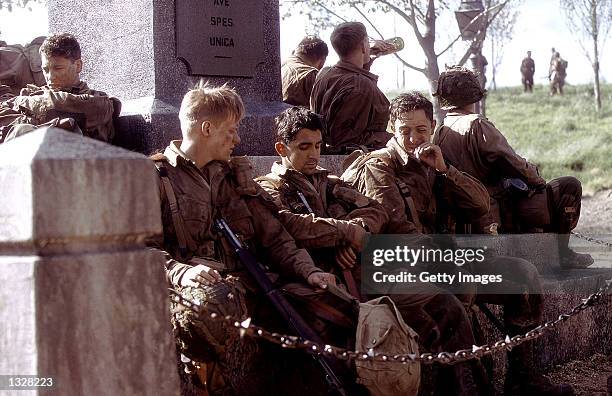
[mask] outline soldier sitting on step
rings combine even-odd
[[[115,133],[114,120],[119,115],[121,107],[119,100],[108,96],[103,92],[90,89],[80,78],[83,64],[80,46],[75,37],[70,34],[65,33],[51,36],[44,41],[40,48],[43,71],[47,84],[41,87],[29,85],[21,90],[20,95],[0,103],[0,142],[11,140],[44,125],[50,125],[81,133],[85,136],[110,143]]]

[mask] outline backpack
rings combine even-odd
[[[371,351],[377,354],[393,355],[398,354],[419,354],[417,339],[417,335],[405,322],[392,300],[387,295],[360,304],[358,323],[356,335],[356,350],[368,353]],[[417,395],[420,383],[420,363],[416,362],[406,363],[387,361],[366,361],[356,360],[357,382],[366,387],[372,396]]]
[[[45,79],[42,70],[41,58],[39,53],[39,49],[46,37],[42,36],[36,38],[30,43],[25,46],[18,45],[4,45],[0,46],[0,85],[6,85],[10,87],[13,94],[19,95],[20,90],[30,84],[41,86],[45,84]]]

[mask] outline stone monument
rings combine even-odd
[[[3,188],[0,200],[0,375],[36,375],[42,378],[51,378],[52,387],[39,387],[36,393],[69,395],[178,394],[179,385],[174,344],[170,323],[163,253],[145,249],[144,238],[161,233],[160,209],[154,165],[145,156],[61,130],[41,129],[0,146],[0,182]],[[11,388],[4,376],[0,381],[0,392]]]
[[[177,116],[180,102],[187,89],[193,86],[203,77],[215,84],[227,83],[236,88],[246,102],[247,115],[240,128],[241,142],[234,154],[274,155],[273,117],[286,107],[281,101],[279,0],[136,0],[128,2],[121,0],[84,0],[76,3],[71,0],[48,0],[50,33],[69,32],[75,34],[81,44],[85,64],[82,77],[92,88],[102,90],[121,99],[123,103],[123,111],[115,144],[147,154],[157,149],[163,149],[169,141],[181,137]]]

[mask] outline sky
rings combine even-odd
[[[531,50],[536,64],[535,83],[547,83],[547,71],[552,47],[556,48],[569,63],[567,71],[567,82],[571,84],[592,83],[592,69],[580,46],[576,40],[577,34],[569,31],[565,23],[565,18],[558,6],[560,0],[525,0],[515,27],[514,39],[505,45],[504,56],[496,79],[498,86],[509,86],[520,85],[520,63],[527,50]],[[40,35],[46,35],[48,30],[46,10],[43,5],[35,4],[31,10],[18,8],[11,13],[0,11],[0,38],[11,44],[23,44]],[[403,69],[393,56],[387,56],[375,61],[371,71],[379,75],[379,85],[383,91],[401,88],[406,89],[426,89],[428,83],[422,74],[405,68],[405,78]],[[421,68],[424,64],[424,58],[410,28],[402,21],[392,15],[378,15],[373,20],[386,38],[397,36],[403,37],[407,47],[399,55]],[[281,58],[285,59],[305,34],[315,32],[308,24],[306,17],[297,15],[281,20]],[[444,48],[459,32],[452,15],[441,18],[438,24],[439,39],[437,49]],[[601,65],[602,80],[612,79],[612,52],[608,50],[612,44],[608,42],[602,52]],[[445,64],[451,64],[463,54],[464,43],[459,42],[439,63],[442,69]],[[329,44],[330,29],[316,33],[328,43],[331,52],[326,65],[334,64],[338,60]],[[343,14],[346,19],[355,19],[357,15]],[[489,58],[489,49],[485,46],[484,55]],[[377,38],[375,33],[369,29],[371,35]],[[490,81],[490,70],[486,70]]]

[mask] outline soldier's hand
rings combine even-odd
[[[202,264],[199,264],[187,270],[183,276],[181,280],[181,286],[189,286],[196,287],[200,285],[205,285],[203,286],[211,285],[217,282],[222,280],[222,278],[218,271],[207,266]]]
[[[347,241],[350,245],[355,251],[359,252],[363,249],[363,245],[364,241],[367,231],[360,225],[355,222],[351,222],[352,226],[351,231],[348,237],[348,241]]]
[[[352,269],[355,265],[357,256],[355,250],[349,246],[341,246],[336,249],[336,261],[342,270],[348,269]]]
[[[420,161],[439,172],[444,173],[448,171],[448,169],[445,163],[440,147],[429,142],[426,142],[417,147],[414,151],[415,157]]]
[[[308,284],[314,287],[317,287],[322,289],[326,289],[328,284],[336,285],[336,280],[334,275],[329,273],[321,272],[315,272],[310,275],[307,280]]]

